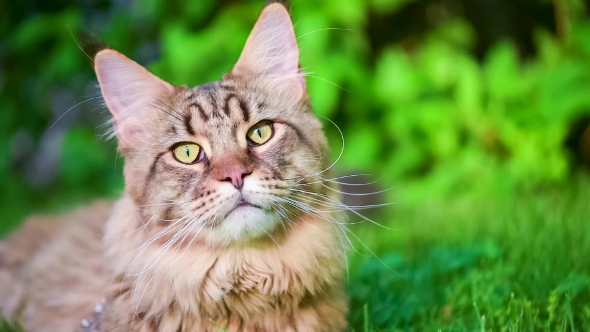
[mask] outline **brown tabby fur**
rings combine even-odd
[[[280,4],[271,4],[265,8],[236,66],[223,80],[192,88],[168,85],[114,50],[101,50],[95,57],[95,66],[105,101],[114,116],[114,127],[125,162],[125,194],[117,203],[100,202],[66,216],[51,219],[33,218],[0,246],[0,314],[22,321],[27,331],[72,331],[78,328],[82,319],[91,317],[95,305],[105,298],[106,306],[93,328],[99,331],[220,331],[223,327],[228,331],[342,331],[346,326],[347,301],[341,285],[344,256],[338,221],[343,219],[329,207],[337,199],[332,182],[322,182],[329,172],[329,150],[319,122],[312,113],[297,62],[298,52],[287,11]],[[203,148],[206,157],[198,163],[186,165],[174,159],[171,149],[177,142],[195,142]],[[247,130],[262,120],[272,120],[275,135],[265,144],[258,146],[247,145]],[[243,174],[243,188],[232,186],[229,174]],[[273,48],[260,51],[262,39],[276,44]],[[234,209],[243,199],[257,206]]]

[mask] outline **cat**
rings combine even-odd
[[[0,312],[6,317],[19,320],[27,331],[210,331],[343,331],[347,326],[346,318],[348,307],[343,281],[346,254],[342,239],[344,218],[338,211],[338,189],[330,177],[330,152],[320,121],[314,116],[299,62],[299,50],[289,13],[281,3],[270,3],[263,9],[235,66],[221,80],[192,88],[170,85],[120,53],[108,47],[101,48],[92,57],[103,99],[112,116],[113,133],[125,162],[124,170],[125,188],[123,196],[116,202],[100,201],[62,217],[30,219],[0,246]]]

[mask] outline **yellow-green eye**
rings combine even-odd
[[[194,143],[182,143],[173,148],[173,153],[175,157],[179,162],[187,164],[191,164],[198,160],[201,154],[201,150],[202,148],[198,145]]]
[[[260,145],[266,143],[273,135],[273,125],[269,122],[260,122],[252,127],[247,133],[247,137],[250,142],[255,145]]]

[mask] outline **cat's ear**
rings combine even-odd
[[[155,101],[174,89],[171,85],[152,74],[145,68],[118,52],[111,49],[105,49],[98,52],[94,58],[94,66],[104,100],[113,117],[114,131],[122,147],[131,147],[149,138],[144,123],[152,110]]]
[[[292,91],[301,94],[305,91],[305,81],[299,66],[299,51],[292,23],[289,14],[284,6],[278,3],[273,3],[264,8],[247,40],[247,41],[238,61],[232,70],[232,74],[239,75],[262,75],[272,77],[276,77],[281,81],[286,81],[292,84],[295,83],[299,86],[291,86],[301,91]]]

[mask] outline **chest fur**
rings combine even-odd
[[[226,248],[214,250],[205,245],[181,250],[162,250],[157,246],[141,247],[136,243],[145,243],[134,229],[121,229],[120,225],[130,225],[119,221],[126,215],[115,215],[120,220],[111,220],[107,229],[107,261],[111,281],[107,290],[108,321],[115,325],[124,322],[152,321],[151,325],[160,325],[159,331],[166,331],[158,322],[163,320],[186,324],[198,325],[200,331],[206,331],[205,326],[214,326],[219,322],[249,322],[254,325],[276,316],[270,323],[275,324],[319,303],[335,297],[334,292],[339,290],[343,272],[344,250],[339,243],[334,225],[313,220],[302,222],[278,243],[272,242],[265,244]],[[134,234],[122,240],[121,234]],[[129,218],[136,217],[130,213]]]
[[[273,311],[289,311],[323,293],[339,280],[340,268],[337,263],[327,257],[316,257],[307,261],[304,266],[298,266],[295,261],[278,253],[263,255],[251,253],[232,253],[219,255],[203,254],[196,258],[179,260],[169,257],[163,258],[157,266],[141,270],[132,277],[121,278],[119,290],[128,290],[130,299],[137,307],[139,311],[166,311],[171,305],[176,306],[183,312],[215,319],[230,312],[249,317]]]
[[[280,259],[275,260],[271,258],[267,260],[257,259],[253,261],[240,258],[241,264],[231,260],[239,257],[227,257],[223,255],[210,261],[202,260],[199,268],[177,262],[175,267],[171,260],[167,260],[159,271],[155,270],[150,273],[119,281],[119,286],[112,288],[107,299],[115,316],[109,319],[113,328],[122,322],[131,322],[126,331],[176,331],[180,325],[183,331],[218,331],[222,328],[232,331],[229,327],[233,326],[235,331],[247,331],[249,326],[251,331],[277,331],[286,326],[300,324],[301,319],[296,317],[322,316],[320,308],[338,308],[333,315],[340,318],[346,310],[346,301],[340,289],[340,267],[332,262],[331,266],[327,259],[317,260],[315,264],[308,264],[304,270],[298,269],[287,256]],[[194,273],[190,273],[193,269],[197,269]]]

